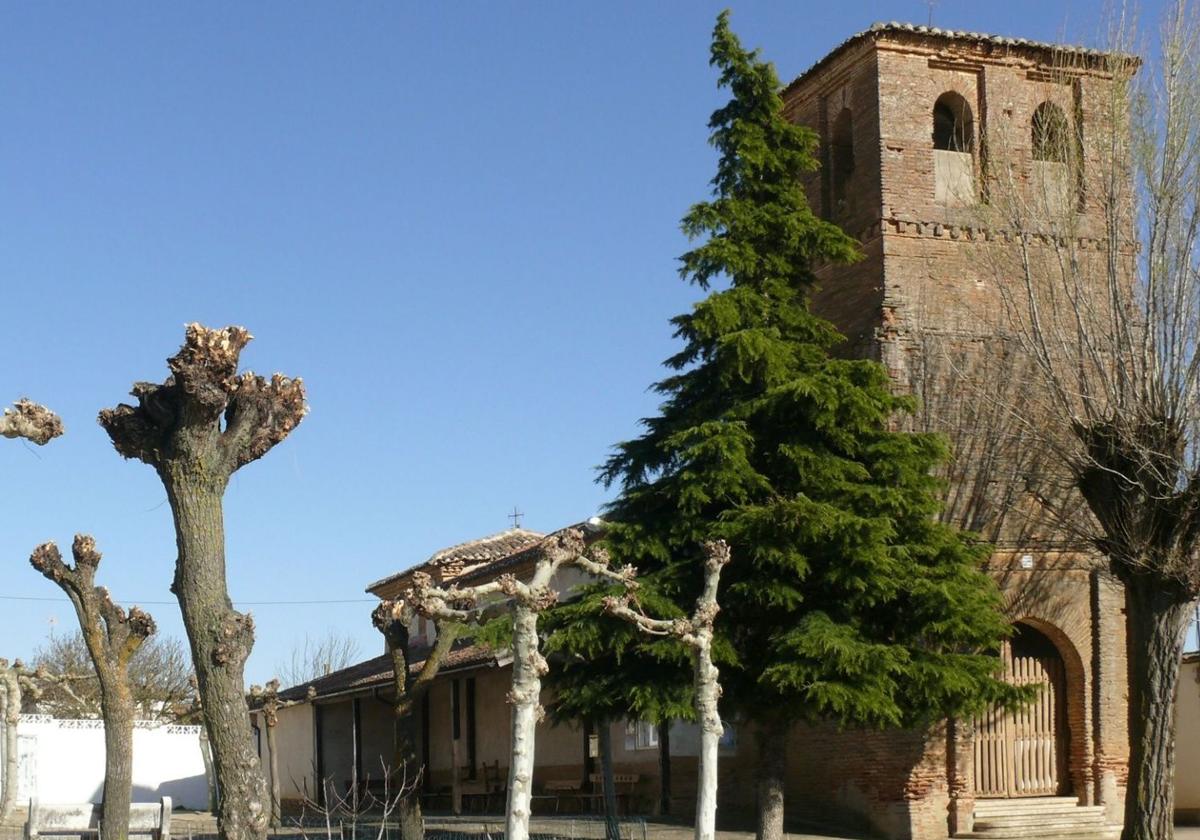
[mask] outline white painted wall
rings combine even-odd
[[[22,715],[18,728],[19,756],[18,802],[25,802],[34,795],[46,803],[100,802],[102,796],[104,777],[104,732],[102,722],[97,720],[59,720],[39,715]],[[171,796],[175,807],[202,810],[208,808],[208,788],[200,742],[200,727],[138,724],[133,733],[133,802],[153,802],[164,796]]]

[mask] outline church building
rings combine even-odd
[[[787,115],[818,133],[822,166],[805,181],[812,208],[859,240],[864,259],[850,266],[823,266],[813,307],[847,335],[845,353],[882,361],[900,388],[922,397],[924,427],[949,433],[957,448],[947,515],[997,545],[987,567],[1001,587],[1014,631],[1002,654],[1008,680],[1041,685],[1037,701],[1023,711],[941,722],[919,731],[863,731],[797,725],[790,737],[787,817],[860,828],[891,838],[1058,836],[1116,838],[1119,834],[1128,761],[1124,594],[1099,557],[1040,517],[1036,470],[1046,466],[972,400],[980,387],[1015,387],[1019,378],[989,366],[999,304],[993,275],[980,259],[980,247],[1005,244],[980,218],[997,137],[1003,136],[1028,180],[1064,190],[1085,234],[1103,223],[1082,182],[1054,152],[1055,131],[1079,140],[1085,167],[1092,156],[1089,122],[1097,113],[1107,64],[1101,53],[1021,40],[902,24],[877,24],[842,43],[782,90]],[[500,808],[508,759],[507,684],[510,664],[503,654],[466,645],[454,652],[424,702],[421,739],[430,807]],[[278,736],[285,799],[315,793],[314,773],[343,787],[377,776],[390,751],[389,660],[380,657],[315,681],[315,699],[281,711]],[[690,816],[695,778],[695,732],[680,724],[668,732],[633,720],[613,724],[616,768],[628,809]],[[587,807],[596,766],[591,730],[546,722],[538,730],[535,809],[546,812]],[[516,529],[441,551],[425,562],[372,584],[368,592],[393,598],[416,568],[432,572],[437,580],[475,582],[524,568],[540,534]],[[753,819],[753,725],[734,723],[722,746],[719,818]],[[985,366],[960,382],[933,356],[946,354]],[[662,734],[670,737],[671,801],[660,796]],[[284,694],[302,699],[306,685]]]

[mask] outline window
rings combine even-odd
[[[1050,102],[1044,102],[1035,109],[1031,125],[1033,160],[1060,163],[1066,163],[1070,156],[1069,140],[1070,134],[1067,118],[1060,107]]]
[[[852,117],[849,108],[843,108],[833,123],[830,146],[830,171],[832,200],[834,215],[839,215],[844,211],[847,199],[847,187],[855,168],[854,159]]]
[[[626,721],[625,746],[626,751],[653,749],[658,748],[658,732],[656,724],[646,721]]]
[[[932,129],[934,176],[934,196],[937,203],[949,206],[968,206],[976,203],[975,177],[973,152],[974,146],[974,122],[970,106],[963,96],[953,90],[940,95],[934,105],[932,116]]]
[[[974,147],[974,127],[972,111],[966,99],[955,91],[948,91],[940,96],[935,103],[933,111],[933,143],[935,150],[971,153]]]

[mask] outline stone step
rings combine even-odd
[[[1103,828],[1108,825],[1103,816],[1074,817],[1070,815],[1060,817],[1050,818],[1029,818],[995,819],[991,818],[974,820],[974,831],[993,831],[1015,829],[1034,828],[1043,829],[1047,831],[1063,828],[1089,827],[1094,828]]]
[[[1035,796],[1013,797],[976,797],[975,802],[976,806],[1001,808],[1016,805],[1040,805],[1069,803],[1078,804],[1078,798],[1072,795],[1039,795]]]
[[[1043,813],[1063,811],[1072,811],[1079,807],[1076,797],[1030,797],[1026,798],[1000,799],[980,799],[975,802],[975,815],[999,813]]]
[[[1079,807],[1069,810],[1038,812],[1029,811],[1009,813],[988,813],[975,815],[975,825],[988,825],[995,826],[1008,825],[1077,823],[1084,824],[1105,823],[1105,812],[1103,807],[1093,806],[1091,807]]]
[[[1065,840],[1118,840],[1121,833],[1120,827],[1110,826],[1083,825],[1064,827],[1028,826],[1000,829],[992,829],[962,834],[957,836],[971,840],[1054,840],[1058,838]]]

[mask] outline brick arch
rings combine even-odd
[[[970,102],[964,94],[954,89],[948,89],[936,98],[932,111],[932,131],[933,145],[934,149],[973,153],[975,144],[975,121]]]
[[[1068,634],[1055,623],[1035,615],[1024,615],[1014,620],[1013,624],[1023,624],[1039,632],[1053,644],[1063,661],[1065,673],[1066,714],[1068,725],[1068,769],[1073,793],[1085,804],[1090,804],[1092,781],[1091,740],[1087,684],[1087,674],[1082,656]]]

